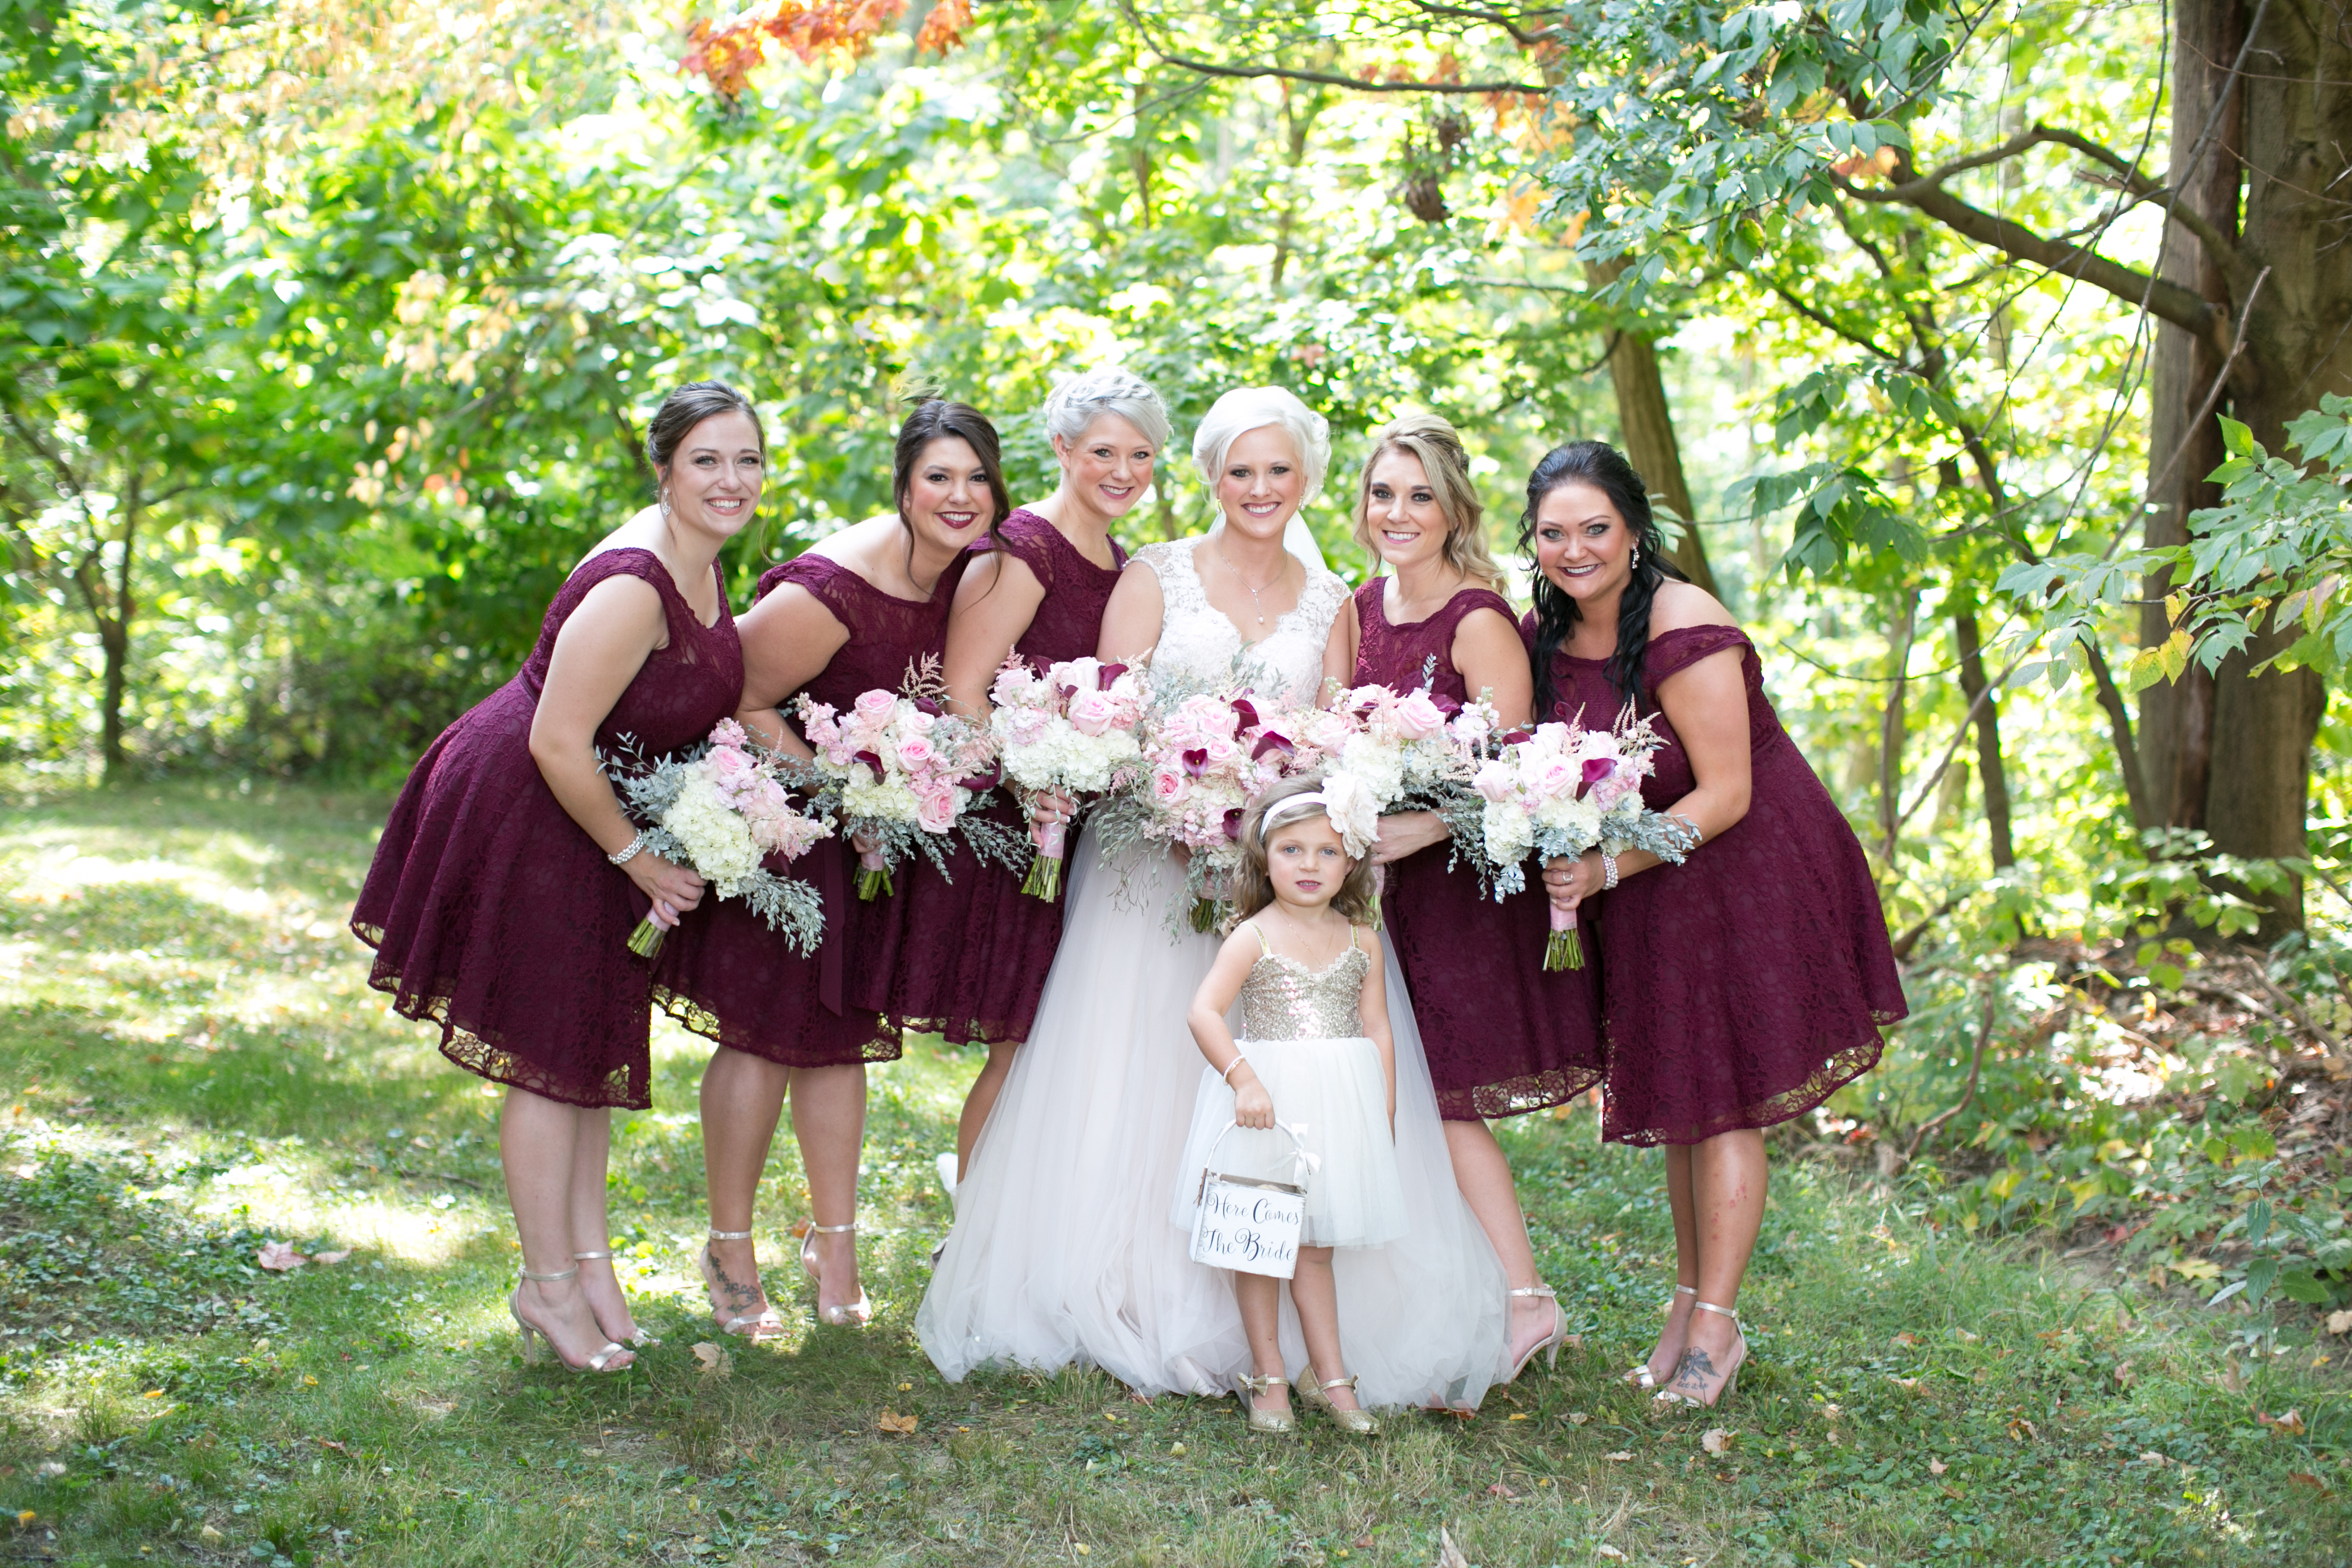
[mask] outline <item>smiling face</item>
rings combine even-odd
[[[1539,502],[1532,536],[1536,563],[1540,574],[1581,605],[1608,601],[1622,592],[1631,576],[1634,538],[1625,520],[1604,490],[1582,480],[1570,480],[1553,488]]]
[[[1449,521],[1420,459],[1410,451],[1390,447],[1374,459],[1366,479],[1365,518],[1375,549],[1391,571],[1406,571],[1430,562],[1443,553],[1450,531]]]
[[[672,527],[709,533],[721,540],[731,537],[751,521],[764,479],[764,454],[758,430],[751,417],[736,410],[701,420],[679,441],[663,479]]]
[[[985,468],[973,448],[960,437],[941,436],[927,442],[910,473],[901,512],[919,540],[951,552],[961,550],[986,527],[995,506]]]
[[[1129,420],[1117,414],[1098,414],[1074,442],[1056,435],[1052,442],[1065,475],[1063,490],[1108,521],[1124,515],[1151,485],[1157,453],[1154,444]]]
[[[1216,493],[1227,527],[1251,538],[1278,540],[1305,497],[1305,470],[1287,434],[1280,426],[1265,426],[1244,433],[1231,444],[1218,479]]]
[[[1278,902],[1317,909],[1328,904],[1340,891],[1350,867],[1340,837],[1320,811],[1282,823],[1266,836],[1268,877]]]

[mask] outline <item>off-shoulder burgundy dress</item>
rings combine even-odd
[[[1633,1144],[1693,1144],[1727,1131],[1770,1126],[1804,1113],[1878,1061],[1883,1026],[1908,1012],[1873,876],[1853,832],[1785,730],[1763,690],[1759,658],[1738,627],[1705,626],[1664,631],[1648,642],[1642,705],[1665,740],[1643,790],[1646,804],[1664,810],[1696,787],[1688,755],[1655,700],[1658,685],[1711,654],[1739,648],[1747,694],[1753,788],[1748,815],[1676,866],[1660,866],[1634,876],[1600,899],[1598,927],[1608,1058],[1603,1137]],[[1601,661],[1561,654],[1552,662],[1553,717],[1606,722],[1622,707]],[[1532,650],[1533,616],[1521,628]]]
[[[470,1072],[553,1100],[584,1107],[649,1108],[650,967],[625,946],[649,902],[557,802],[530,752],[530,733],[557,637],[573,610],[598,583],[623,574],[653,583],[665,604],[668,644],[649,656],[595,731],[596,745],[609,752],[627,741],[651,759],[694,745],[737,706],[743,676],[740,645],[722,590],[717,624],[702,626],[657,555],[631,546],[601,552],[579,565],[553,599],[535,647],[518,676],[443,731],[411,773],[392,812],[350,924],[377,953],[369,980],[402,1016],[441,1025],[443,1054]]]
[[[1542,966],[1549,933],[1548,903],[1538,886],[1497,902],[1481,889],[1476,873],[1466,862],[1449,868],[1454,847],[1443,842],[1389,864],[1381,902],[1384,925],[1406,982],[1444,1119],[1461,1121],[1508,1116],[1565,1102],[1601,1080],[1603,1062],[1597,988],[1591,968],[1547,973]],[[1360,640],[1351,683],[1385,685],[1397,691],[1422,689],[1433,658],[1432,695],[1459,703],[1474,696],[1451,658],[1452,646],[1463,619],[1482,609],[1513,619],[1509,603],[1486,588],[1465,588],[1424,621],[1393,626],[1385,615],[1386,578],[1377,578],[1355,591]]]
[[[920,858],[900,882],[908,910],[888,944],[858,955],[864,980],[853,984],[853,1000],[875,1006],[906,1029],[942,1034],[950,1042],[1004,1042],[1027,1037],[1061,934],[1063,906],[1022,892],[1024,873],[982,863],[961,846],[949,861],[950,882]],[[1013,651],[1037,667],[1097,654],[1103,615],[1128,557],[1114,541],[1114,568],[1097,567],[1038,513],[1019,508],[996,531],[1003,548],[1025,563],[1045,587],[1045,596]],[[991,810],[992,818],[1025,834],[1025,816],[1008,802]],[[968,556],[996,547],[985,537],[971,546]]]
[[[656,965],[654,1000],[692,1030],[728,1047],[792,1068],[813,1068],[897,1059],[900,1053],[899,1029],[863,998],[887,993],[887,977],[877,973],[877,960],[898,950],[900,926],[921,918],[905,865],[898,869],[898,893],[867,901],[852,896],[855,853],[843,837],[821,840],[797,862],[770,868],[811,881],[824,896],[827,929],[816,953],[803,958],[741,902],[705,900],[666,942]],[[942,654],[947,614],[969,556],[952,561],[927,602],[908,601],[887,594],[839,561],[805,553],[764,574],[754,602],[789,582],[811,593],[847,631],[848,639],[803,690],[815,700],[845,711],[868,689],[900,690],[913,664]],[[790,717],[798,692],[782,705]]]

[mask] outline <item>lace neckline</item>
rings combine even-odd
[[[1282,635],[1303,612],[1308,611],[1317,579],[1314,569],[1307,565],[1295,605],[1275,617],[1269,631],[1255,640],[1244,635],[1238,622],[1210,600],[1197,569],[1194,554],[1214,536],[1203,533],[1188,540],[1175,542],[1177,546],[1167,552],[1171,562],[1180,562],[1188,608],[1197,613],[1213,615],[1230,627],[1234,639],[1244,652],[1255,650]]]
[[[1007,524],[1017,519],[1026,519],[1034,531],[1051,536],[1048,548],[1056,548],[1075,563],[1101,577],[1115,578],[1123,569],[1129,557],[1115,539],[1105,536],[1114,560],[1109,568],[1098,565],[1049,519],[1029,508],[1017,509],[1004,520]]]
[[[658,592],[665,592],[683,608],[689,622],[703,632],[716,631],[729,617],[729,606],[720,568],[715,560],[712,564],[712,574],[718,586],[716,613],[709,622],[703,620],[668,567],[656,552],[643,546],[619,545],[593,552],[581,563],[582,567],[604,555],[641,555],[651,561],[659,570],[659,577],[656,584]]]
[[[1383,626],[1398,630],[1426,626],[1441,620],[1464,598],[1475,595],[1492,595],[1493,591],[1475,583],[1466,583],[1427,616],[1412,620],[1398,620],[1388,616],[1385,604],[1386,586],[1397,580],[1392,577],[1384,575],[1374,580],[1380,591],[1370,595],[1371,605]]]

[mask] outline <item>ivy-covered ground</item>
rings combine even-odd
[[[1580,1348],[1494,1395],[1474,1421],[1408,1415],[1366,1444],[1310,1421],[1296,1441],[1245,1438],[1231,1402],[1134,1402],[1099,1374],[940,1381],[910,1337],[927,1254],[949,1218],[930,1171],[975,1058],[926,1040],[875,1076],[861,1213],[878,1321],[863,1332],[816,1328],[787,1258],[806,1200],[788,1139],[772,1163],[761,1245],[793,1332],[781,1346],[702,1360],[687,1251],[702,1223],[693,1086],[704,1052],[683,1035],[658,1036],[656,1107],[615,1127],[614,1210],[641,1317],[667,1339],[627,1375],[600,1380],[522,1366],[502,1323],[514,1258],[500,1203],[492,1091],[440,1062],[420,1029],[387,1016],[343,923],[382,801],[259,788],[88,794],[0,812],[0,1494],[9,1562],[460,1564],[679,1563],[1318,1564],[1822,1563],[2324,1563],[2352,1556],[2345,1357],[2325,1313],[2273,1293],[2257,1311],[2161,1263],[1967,1229],[1955,1213],[1998,1216],[2017,1193],[1937,1196],[1915,1168],[1895,1186],[1792,1138],[1780,1149],[1765,1239],[1744,1305],[1755,1353],[1738,1396],[1714,1414],[1654,1416],[1613,1374],[1643,1349],[1671,1275],[1655,1156],[1599,1147],[1589,1111],[1506,1124],[1545,1266],[1583,1332]],[[320,1259],[285,1273],[257,1267],[271,1242]],[[2216,1170],[2263,1155],[2222,1140]]]

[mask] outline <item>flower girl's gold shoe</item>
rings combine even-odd
[[[1336,1387],[1355,1388],[1359,1379],[1353,1375],[1318,1381],[1310,1365],[1310,1377],[1298,1390],[1303,1403],[1320,1408],[1330,1420],[1344,1430],[1360,1436],[1377,1436],[1381,1429],[1380,1423],[1371,1414],[1360,1408],[1340,1409],[1330,1399],[1327,1391]]]
[[[1255,1397],[1275,1388],[1288,1388],[1288,1380],[1276,1376],[1244,1375],[1240,1381],[1247,1429],[1254,1433],[1288,1434],[1295,1429],[1296,1422],[1288,1408],[1269,1411],[1257,1408],[1254,1403]]]

